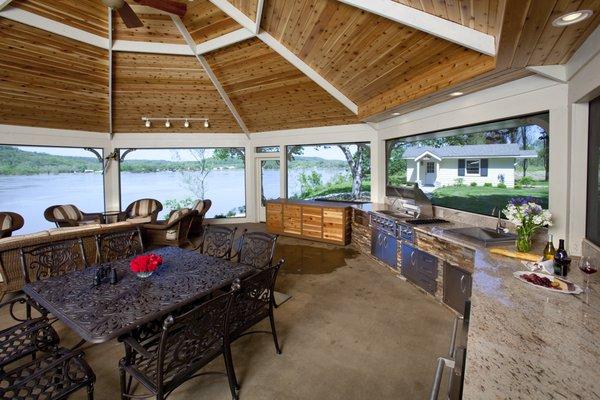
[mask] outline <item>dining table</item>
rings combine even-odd
[[[126,334],[147,323],[165,318],[170,314],[187,305],[197,302],[220,289],[228,289],[235,279],[242,279],[255,271],[253,267],[228,260],[207,256],[194,251],[173,247],[165,247],[146,252],[157,254],[163,258],[163,262],[151,276],[142,279],[129,269],[131,258],[100,264],[54,277],[26,284],[23,289],[26,294],[79,335],[85,341],[92,343],[103,343]],[[95,286],[96,272],[102,267],[115,268],[117,275],[117,282],[113,284],[107,281]]]

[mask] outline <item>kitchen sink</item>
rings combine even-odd
[[[460,228],[448,229],[444,231],[445,233],[458,235],[478,242],[486,246],[494,244],[506,244],[513,243],[516,239],[516,235],[511,233],[498,233],[496,230],[488,228],[470,227]]]

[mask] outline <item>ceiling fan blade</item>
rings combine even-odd
[[[130,6],[125,2],[121,8],[117,9],[117,11],[125,24],[129,28],[136,28],[144,26],[143,22],[139,18]]]
[[[134,0],[136,3],[147,6],[169,13],[177,15],[182,18],[185,14],[187,10],[187,5],[173,0]]]

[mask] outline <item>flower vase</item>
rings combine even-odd
[[[532,247],[532,232],[523,232],[522,230],[518,230],[517,232],[516,247],[517,251],[525,253],[530,251]]]
[[[150,271],[146,272],[139,272],[135,274],[140,278],[144,279],[150,277],[153,273],[153,271]]]

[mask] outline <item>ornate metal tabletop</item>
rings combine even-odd
[[[143,279],[136,276],[129,268],[129,260],[123,260],[102,264],[106,266],[110,265],[117,270],[119,280],[117,284],[104,283],[94,288],[93,283],[98,266],[25,285],[24,292],[30,296],[72,329],[86,341],[94,343],[102,343],[124,334],[145,323],[165,316],[172,311],[201,298],[214,291],[228,286],[236,279],[248,275],[253,269],[249,266],[203,255],[195,252],[174,247],[168,247],[151,251],[163,257],[163,263],[150,277]]]

